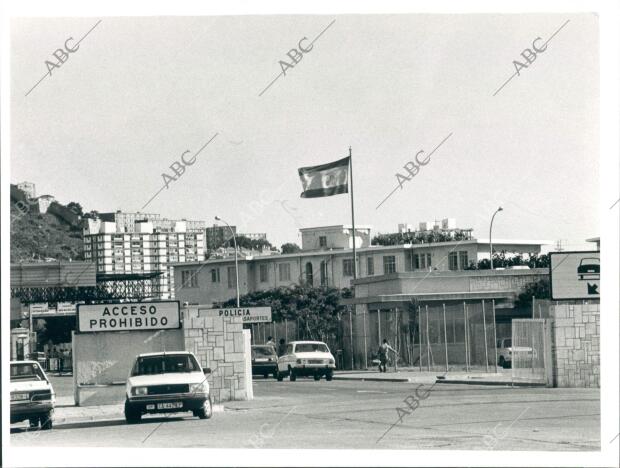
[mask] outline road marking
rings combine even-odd
[[[382,391],[364,390],[357,390],[357,393],[371,393],[382,394],[386,394],[389,392]]]

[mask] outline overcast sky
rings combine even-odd
[[[349,195],[302,200],[297,168],[334,161],[353,151],[356,224],[373,226],[374,232],[395,232],[398,224],[454,217],[460,227],[472,227],[476,236],[487,239],[489,219],[499,204],[505,207],[494,222],[494,238],[563,240],[566,248],[583,247],[585,238],[599,235],[598,52],[596,15],[550,15],[279,16],[104,18],[65,63],[24,96],[47,71],[45,60],[70,37],[80,39],[100,18],[31,18],[12,21],[11,93],[11,182],[33,181],[39,194],[52,193],[60,202],[79,201],[86,210],[155,212],[170,218],[203,219],[210,224],[216,214],[247,232],[266,232],[273,243],[299,242],[297,227],[350,223]],[[375,207],[397,186],[396,173],[421,150],[428,153],[451,134],[425,167],[379,208]],[[282,71],[278,62],[306,36],[310,42],[329,25],[308,54],[259,97],[259,93]],[[162,173],[174,175],[169,166],[185,152],[188,161],[214,134],[218,134],[181,177],[142,208],[164,184]],[[513,60],[526,61],[520,55],[539,36],[538,47],[570,19],[529,67],[523,69],[496,96],[492,95],[515,71]]]

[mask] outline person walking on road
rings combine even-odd
[[[380,363],[379,364],[379,372],[387,372],[386,366],[388,359],[388,351],[396,352],[388,343],[386,339],[384,339],[378,350],[378,355]]]

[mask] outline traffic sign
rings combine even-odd
[[[199,309],[200,316],[223,317],[234,317],[241,318],[243,323],[271,322],[272,318],[271,307],[244,307],[240,308],[231,308],[209,309]]]
[[[567,300],[600,299],[600,251],[581,251],[577,252],[550,252],[550,266],[551,300]]]

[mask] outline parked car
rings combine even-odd
[[[600,279],[600,258],[582,258],[577,269],[577,273],[579,280],[588,280]]]
[[[536,350],[531,347],[526,346],[514,347],[512,345],[512,338],[503,338],[498,340],[497,345],[498,365],[504,368],[511,368],[513,358],[513,354],[515,351],[521,353],[526,353],[533,359],[537,359],[538,354]]]
[[[333,377],[333,372],[335,368],[335,361],[334,357],[325,343],[317,341],[297,341],[287,344],[286,354],[278,358],[278,373],[277,377],[278,381],[282,381],[285,376],[289,377],[291,381],[295,381],[298,376],[313,376],[316,381],[320,380],[321,376],[325,376],[326,380],[331,381]]]
[[[166,413],[190,411],[202,420],[212,417],[213,407],[206,375],[211,372],[209,368],[202,369],[192,352],[183,351],[139,354],[136,358],[126,384],[125,418],[128,423],[136,423],[140,421],[143,414],[152,413]]]
[[[271,373],[275,379],[278,373],[278,358],[274,347],[270,345],[253,345],[251,348],[252,370],[252,375],[263,375],[266,379]]]
[[[52,429],[53,424],[52,419],[55,401],[55,394],[48,378],[37,361],[10,361],[10,420],[11,424],[29,419],[30,427],[40,427],[45,430]]]

